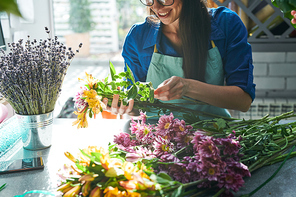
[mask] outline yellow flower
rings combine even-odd
[[[126,191],[122,191],[118,190],[117,186],[116,188],[114,188],[110,186],[108,187],[104,190],[105,195],[103,196],[106,197],[127,197],[127,195]]]
[[[137,171],[137,167],[136,166],[135,167],[133,163],[129,162],[124,162],[122,166],[122,170],[124,171],[124,175],[128,180],[132,180],[133,179],[133,175],[132,177],[133,173],[135,173]]]
[[[91,99],[96,98],[97,94],[97,92],[93,89],[89,90],[84,90],[82,96],[82,97],[86,97],[86,99]]]
[[[91,192],[89,196],[90,197],[102,197],[103,195],[100,187],[96,186]]]
[[[126,196],[131,197],[141,197],[141,194],[136,192],[128,191],[128,195]]]
[[[86,113],[84,112],[85,110],[80,111],[82,112],[74,111],[74,114],[78,115],[77,116],[77,120],[72,123],[72,126],[76,125],[77,124],[78,124],[77,128],[79,129],[80,128],[86,128],[88,127],[88,123],[86,117]]]
[[[82,96],[85,97],[85,102],[87,102],[89,106],[90,109],[96,114],[97,114],[103,111],[104,108],[106,108],[105,104],[101,101],[101,97],[96,94],[98,93],[94,90],[92,89],[90,90],[85,90]]]
[[[127,190],[131,190],[138,189],[137,184],[138,186],[138,182],[134,180],[130,180],[128,181],[121,181],[119,182],[120,186],[121,186],[125,189]]]
[[[79,81],[83,81],[87,83],[89,85],[90,89],[96,88],[96,87],[98,80],[99,79],[95,79],[92,75],[93,74],[87,74],[89,73],[85,72],[86,76],[86,82],[84,79],[78,78]]]
[[[75,197],[80,192],[81,186],[82,185],[78,185],[74,187],[70,190],[66,192],[63,196],[66,197]]]

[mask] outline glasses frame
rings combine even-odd
[[[151,0],[154,2],[150,5],[148,5],[143,3],[143,0],[140,0],[140,1],[143,5],[148,6],[149,6],[149,7],[154,5],[155,0]],[[157,2],[163,6],[170,6],[174,4],[174,0],[173,0],[172,4],[168,5],[164,5],[159,1],[161,0],[156,0]]]

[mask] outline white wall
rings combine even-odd
[[[21,18],[17,17],[13,15],[10,15],[10,19],[9,23],[10,27],[10,35],[8,41],[15,41],[21,38],[26,39],[29,34],[31,39],[44,39],[48,37],[46,33],[44,28],[47,27],[51,30],[52,34],[54,30],[53,26],[52,13],[52,0],[18,0],[18,4],[20,7],[20,9],[24,16],[30,16],[26,18],[29,18],[33,16],[32,20],[25,20]],[[7,26],[6,26],[2,28],[7,28]],[[24,9],[24,11],[21,10]]]

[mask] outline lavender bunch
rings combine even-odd
[[[31,41],[29,35],[27,41],[20,40],[16,43],[7,43],[10,50],[7,55],[2,49],[2,55],[0,58],[0,92],[15,110],[17,114],[24,115],[32,115],[48,113],[54,110],[55,104],[61,92],[61,87],[68,68],[76,53],[73,52],[71,48],[67,48],[63,43],[59,42],[57,36],[51,39],[50,32],[46,26],[45,31],[49,36],[47,39],[38,41],[35,39]],[[82,48],[82,43],[80,43],[79,48]],[[79,49],[75,51],[79,53]]]

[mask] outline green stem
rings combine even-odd
[[[259,190],[271,180],[273,179],[283,166],[289,157],[292,151],[294,150],[295,146],[296,145],[294,145],[287,156],[283,162],[273,175],[258,187],[256,189],[249,193],[249,196],[251,196],[257,192]]]
[[[225,188],[223,188],[219,190],[213,197],[217,197],[221,195],[219,194],[222,194],[225,190]]]
[[[0,185],[0,190],[1,192],[4,188],[5,190],[5,188],[7,184],[5,183],[1,186]]]

